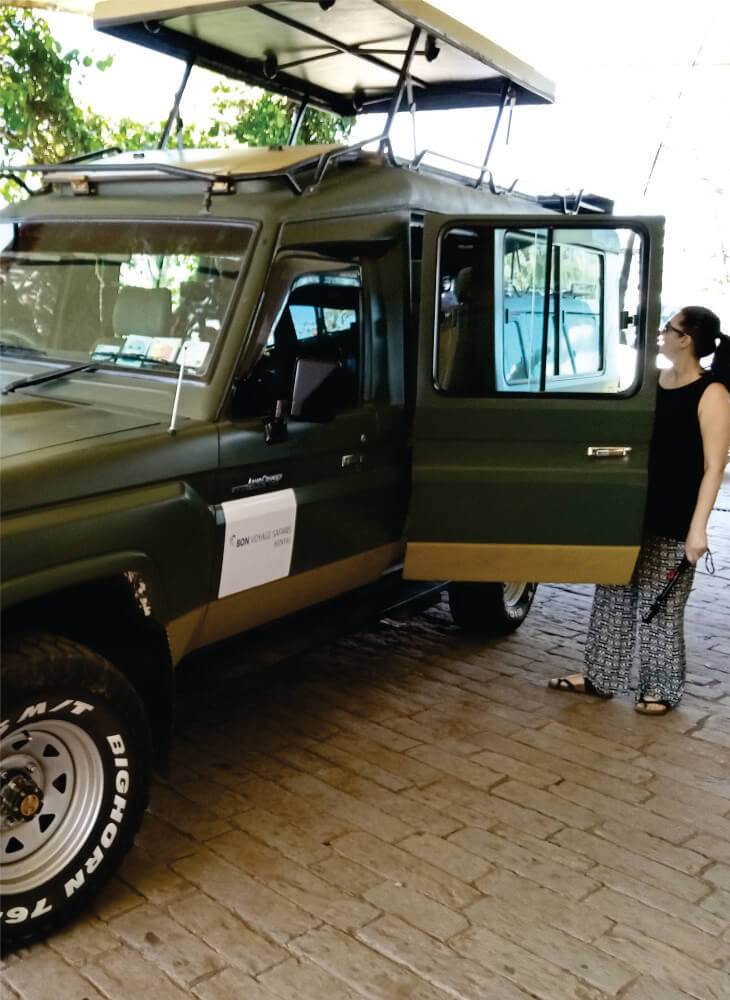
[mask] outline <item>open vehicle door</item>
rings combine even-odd
[[[655,330],[658,324],[663,220],[544,213],[540,215],[469,218],[434,216],[426,219],[412,487],[405,574],[408,578],[472,581],[524,580],[615,583],[628,581],[638,552],[645,500],[647,463],[655,400]]]

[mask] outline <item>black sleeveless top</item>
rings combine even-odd
[[[667,389],[658,386],[655,422],[649,455],[647,503],[644,528],[645,533],[682,541],[686,539],[704,472],[704,454],[698,412],[700,399],[711,380],[705,374],[693,382],[679,388]]]

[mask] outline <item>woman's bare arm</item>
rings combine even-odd
[[[704,453],[704,470],[693,515],[685,545],[685,552],[690,562],[695,563],[708,551],[707,524],[722,481],[730,447],[730,395],[721,383],[713,383],[703,393],[699,404],[698,413]]]

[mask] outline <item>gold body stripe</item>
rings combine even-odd
[[[547,582],[620,584],[629,582],[639,551],[639,546],[593,546],[457,543],[434,543],[412,542],[407,545],[403,577],[416,580],[501,581],[517,580]]]
[[[185,655],[204,646],[277,619],[329,599],[378,579],[383,573],[403,558],[403,544],[397,541],[321,567],[240,592],[212,602],[169,623],[167,629],[173,662],[177,663]]]
[[[198,647],[194,640],[202,625],[208,605],[204,605],[168,622],[166,629],[171,658],[175,666],[185,655]]]

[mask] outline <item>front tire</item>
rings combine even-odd
[[[503,636],[515,631],[525,620],[529,612],[537,587],[536,583],[521,582],[513,583],[488,583],[456,582],[450,584],[448,588],[450,609],[454,622],[466,630],[488,636]]]
[[[0,731],[0,890],[2,894],[2,948],[6,952],[44,936],[74,917],[107,881],[131,845],[146,806],[149,784],[150,730],[141,701],[125,677],[105,659],[74,641],[51,635],[25,636],[10,641],[3,653],[3,704]]]

